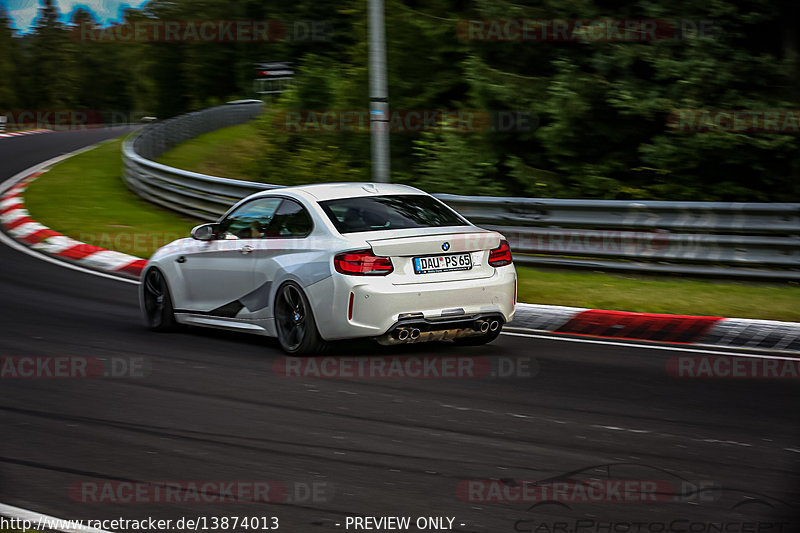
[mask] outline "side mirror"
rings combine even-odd
[[[219,226],[219,224],[215,223],[208,223],[197,226],[191,230],[191,237],[196,240],[203,241],[210,241],[216,239]]]

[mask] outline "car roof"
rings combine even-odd
[[[344,182],[342,183],[331,183],[284,187],[269,190],[258,194],[266,196],[271,194],[293,193],[312,198],[317,201],[323,201],[344,198],[407,194],[419,194],[426,195],[427,193],[411,186],[396,184],[361,182]]]

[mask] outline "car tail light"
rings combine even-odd
[[[337,272],[348,275],[387,275],[393,271],[393,266],[390,258],[375,256],[370,249],[337,254],[334,258],[334,265]]]
[[[497,267],[508,265],[512,263],[512,255],[508,241],[502,240],[499,247],[490,251],[489,259],[488,262],[490,266]]]

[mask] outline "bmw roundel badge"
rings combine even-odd
[[[442,245],[442,249],[443,251],[447,251],[450,249],[450,245],[449,242],[444,242]]]

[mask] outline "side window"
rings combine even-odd
[[[242,205],[224,219],[220,224],[219,234],[221,239],[257,239],[264,238],[267,229],[272,222],[279,207],[283,201],[283,198],[270,197],[266,198],[259,198]]]
[[[304,208],[298,203],[292,200],[285,199],[277,210],[265,234],[265,238],[294,238],[305,237],[313,230],[313,224],[310,216]]]

